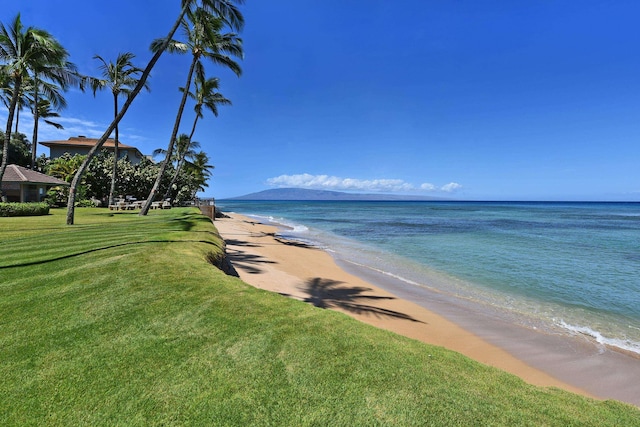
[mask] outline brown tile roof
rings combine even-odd
[[[82,136],[76,137],[71,137],[67,140],[57,141],[48,141],[40,142],[40,144],[48,147],[57,146],[71,146],[92,147],[97,143],[99,139],[93,138],[89,138]],[[112,148],[115,147],[115,140],[109,137],[103,146]],[[127,149],[136,149],[135,147],[124,144],[119,140],[118,148]]]
[[[8,164],[1,182],[35,183],[53,185],[70,185],[66,182],[57,178],[47,175],[13,164]]]

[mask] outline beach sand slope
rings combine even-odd
[[[318,307],[339,311],[371,325],[431,344],[441,346],[460,353],[480,362],[514,374],[534,385],[555,387],[593,397],[590,393],[580,388],[559,380],[541,370],[534,368],[501,348],[491,344],[443,317],[407,300],[402,299],[340,268],[329,254],[321,250],[299,242],[286,240],[278,237],[276,227],[261,224],[248,217],[231,213],[229,218],[215,220],[215,226],[226,243],[227,255],[242,280],[253,286],[313,304]]]

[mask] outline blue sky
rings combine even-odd
[[[216,165],[206,195],[222,199],[271,188],[291,186],[346,191],[416,194],[463,199],[519,200],[640,200],[640,54],[639,1],[587,1],[269,0],[248,0],[242,8],[245,16],[243,76],[239,78],[218,66],[207,65],[208,74],[221,78],[221,91],[235,105],[221,108],[219,118],[207,114],[194,135]],[[165,35],[179,10],[179,0],[134,1],[24,0],[1,7],[0,20],[5,24],[21,11],[23,23],[49,30],[67,49],[83,74],[98,75],[97,55],[114,60],[119,52],[132,51],[140,68],[148,63],[150,41]],[[152,92],[139,95],[121,125],[121,140],[149,154],[156,148],[166,148],[188,68],[189,57],[164,55],[149,80]],[[41,127],[40,140],[65,139],[76,135],[100,136],[111,120],[111,94],[67,93],[68,108],[62,112],[65,131]],[[193,119],[189,105],[181,130],[186,133]],[[25,118],[20,130],[30,136],[32,127]]]

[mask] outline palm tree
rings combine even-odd
[[[145,216],[154,200],[172,153],[194,72],[200,75],[204,75],[204,68],[201,62],[201,58],[206,58],[217,64],[224,65],[233,71],[236,75],[240,76],[241,70],[239,66],[228,54],[241,58],[243,56],[242,41],[235,33],[219,34],[224,25],[224,21],[210,14],[203,9],[197,8],[196,10],[187,12],[187,19],[183,19],[182,26],[188,42],[171,41],[169,48],[170,52],[184,53],[191,51],[192,59],[182,97],[167,150],[167,155],[161,165],[158,175],[145,204],[138,215]],[[152,45],[153,50],[161,40],[157,40]]]
[[[96,92],[105,88],[109,88],[113,94],[114,106],[114,119],[118,114],[118,96],[123,95],[128,96],[135,87],[139,80],[137,76],[143,72],[143,70],[134,66],[131,61],[136,56],[128,52],[119,54],[115,62],[108,63],[99,55],[94,56],[94,59],[100,60],[103,79],[91,79],[91,86],[95,97]],[[118,146],[119,140],[119,128],[117,123],[115,129],[114,152],[114,157],[111,184],[108,202],[110,206],[113,204],[117,175]],[[149,86],[145,83],[144,88],[149,90]]]
[[[213,78],[205,79],[203,75],[196,76],[195,85],[195,91],[189,93],[189,96],[196,101],[194,108],[195,116],[189,139],[193,138],[197,123],[199,119],[204,117],[203,112],[203,107],[209,109],[217,118],[218,114],[217,105],[232,105],[231,101],[218,92],[215,91],[219,89],[219,78],[215,77]]]
[[[231,27],[240,30],[244,25],[244,19],[236,5],[244,3],[244,0],[181,0],[181,9],[177,19],[162,43],[157,46],[154,54],[144,70],[136,86],[128,97],[118,115],[112,122],[93,148],[89,152],[84,162],[78,170],[71,183],[67,205],[66,225],[73,225],[76,193],[82,177],[86,170],[90,161],[104,144],[115,127],[124,116],[129,107],[137,95],[143,87],[151,71],[163,53],[169,45],[172,38],[179,27],[186,13],[198,5],[221,19]]]
[[[216,91],[219,87],[219,80],[217,77],[205,79],[203,75],[198,75],[195,80],[195,91],[187,94],[196,101],[194,108],[195,116],[190,135],[183,134],[178,137],[177,144],[178,164],[174,175],[168,188],[163,197],[163,199],[169,198],[171,192],[187,157],[192,158],[195,154],[194,149],[200,148],[200,144],[192,140],[199,119],[204,117],[203,112],[203,107],[207,108],[217,117],[218,115],[217,104],[231,105],[232,102]],[[166,150],[161,151],[166,154]],[[174,201],[171,198],[170,202]]]
[[[34,122],[31,155],[31,169],[34,169],[37,156],[37,149],[39,122],[40,117],[44,118],[46,123],[59,129],[63,129],[62,125],[46,120],[49,118],[60,116],[54,109],[59,110],[66,107],[66,101],[60,92],[61,88],[56,84],[49,82],[30,78],[25,85],[27,93],[32,93],[32,98],[26,98],[34,118]]]
[[[200,144],[196,141],[192,141],[190,137],[186,134],[182,134],[177,138],[176,149],[177,164],[175,173],[163,197],[163,201],[170,197],[173,187],[179,176],[186,160],[194,158],[196,154],[195,150],[200,148]],[[173,198],[169,201],[172,202]]]
[[[193,179],[195,184],[193,192],[190,196],[193,199],[198,191],[204,191],[208,186],[207,182],[211,175],[211,169],[214,169],[214,166],[209,164],[209,159],[205,152],[202,151],[195,154],[192,161],[187,164],[187,172]]]
[[[56,177],[66,182],[70,182],[73,178],[81,164],[83,160],[83,156],[77,155],[72,156],[66,153],[64,155],[53,160],[49,166],[47,173],[52,176]]]
[[[59,113],[51,109],[51,102],[47,99],[42,99],[38,101],[37,111],[32,106],[32,113],[35,119],[33,131],[31,157],[31,169],[35,171],[35,166],[37,151],[36,146],[38,138],[38,123],[41,118],[45,123],[58,129],[64,129],[63,125],[48,119],[60,117]]]
[[[8,148],[11,138],[11,131],[15,111],[20,98],[22,83],[32,72],[34,76],[41,76],[57,82],[63,87],[67,87],[70,83],[74,82],[77,75],[73,73],[74,69],[73,65],[67,61],[68,53],[55,38],[45,31],[34,27],[23,28],[19,13],[8,28],[0,22],[0,61],[3,61],[12,86],[12,90],[4,142],[2,163],[0,167],[0,181],[3,177],[8,161]]]
[[[15,124],[13,133],[17,134],[19,130],[19,125],[20,113],[28,104],[28,102],[25,95],[24,84],[23,84],[18,97],[18,102],[15,108],[14,117]],[[13,94],[13,82],[9,79],[7,73],[3,73],[5,81],[3,82],[1,99],[3,104],[8,110],[10,106],[11,101]]]

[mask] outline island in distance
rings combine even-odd
[[[408,195],[374,194],[352,193],[334,191],[305,189],[301,188],[278,188],[252,193],[242,196],[230,198],[226,198],[226,200],[244,200],[261,201],[265,200],[278,201],[284,201],[288,200],[293,201],[417,201],[440,200],[452,200],[450,199],[433,197]]]

